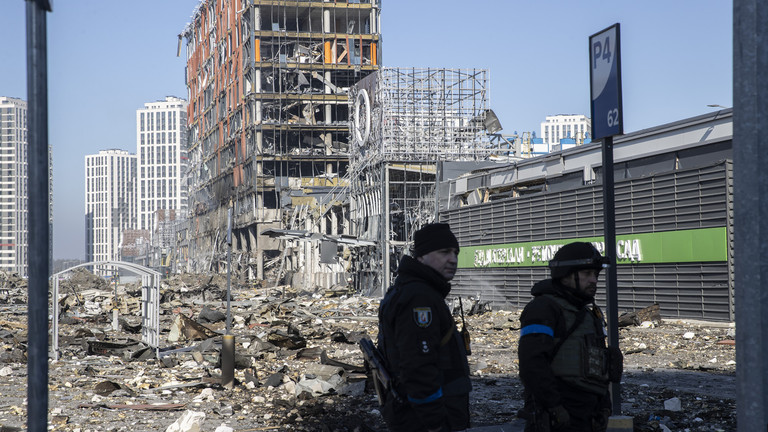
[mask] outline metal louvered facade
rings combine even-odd
[[[732,215],[732,165],[729,160],[716,165],[657,175],[650,177],[616,182],[616,235],[728,226]],[[599,236],[603,235],[602,190],[600,184],[579,189],[508,199],[446,212],[441,220],[449,223],[463,245],[525,242]],[[635,310],[659,302],[663,317],[689,318],[733,321],[733,294],[729,260],[724,262],[624,264],[618,266],[619,310]],[[523,307],[531,298],[529,292],[534,283],[549,276],[545,266],[525,268],[462,269],[454,280],[452,294],[463,296],[474,296],[498,306]],[[732,233],[728,233],[728,244],[732,246]],[[604,305],[604,291],[598,298]]]
[[[650,156],[634,158],[630,155],[616,163],[615,210],[617,236],[647,233],[694,232],[713,228],[724,234],[722,261],[644,262],[621,263],[617,266],[619,311],[637,310],[658,303],[663,317],[734,322],[733,230],[733,179],[730,135],[724,139],[701,141]],[[481,204],[441,205],[440,221],[450,223],[463,249],[487,245],[518,244],[569,239],[603,237],[602,185],[599,166],[586,164],[587,168],[550,175],[545,174],[526,184],[535,185],[545,192],[510,194],[512,186],[521,184],[520,180],[504,183],[492,179],[517,177],[497,170],[461,180],[461,185],[475,184],[466,191],[477,194],[480,190],[488,198]],[[550,277],[546,265],[524,266],[461,268],[453,281],[452,295],[476,297],[497,307],[521,308],[531,299],[530,290],[535,282]],[[605,306],[605,291],[598,289],[597,303]],[[456,200],[459,188],[454,180],[450,199]],[[595,175],[592,184],[584,185],[589,175]]]

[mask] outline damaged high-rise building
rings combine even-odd
[[[224,269],[228,226],[232,227],[233,267],[246,277],[264,279],[281,278],[287,282],[301,280],[313,285],[328,286],[342,282],[348,269],[345,260],[350,218],[343,196],[347,189],[349,162],[349,118],[348,89],[365,76],[377,70],[381,56],[379,28],[380,0],[336,1],[202,0],[179,38],[186,40],[188,100],[189,154],[189,223],[187,231],[178,233],[190,272]]]

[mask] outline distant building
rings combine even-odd
[[[591,129],[591,119],[583,115],[566,115],[561,114],[552,116],[546,116],[545,121],[541,123],[541,142],[533,142],[533,152],[536,154],[543,154],[575,147],[577,145],[583,145],[588,140]]]
[[[86,262],[81,259],[57,259],[53,261],[53,273],[57,273],[70,268]]]
[[[16,273],[23,277],[28,277],[28,201],[27,197],[28,167],[27,102],[23,100],[9,97],[0,97],[0,270]]]
[[[149,264],[150,248],[150,233],[146,230],[140,230],[128,229],[123,232],[122,236],[121,253],[120,252],[121,261],[137,263],[145,266]]]
[[[120,260],[120,249],[123,233],[127,230],[136,228],[136,156],[122,149],[101,150],[97,155],[85,155],[85,179],[86,261],[101,261]],[[105,268],[97,268],[96,271],[106,275],[109,270]]]
[[[183,216],[187,213],[187,186],[183,178],[187,168],[187,140],[186,136],[187,116],[187,101],[173,96],[167,96],[165,100],[148,103],[136,112],[137,163],[138,229],[149,231],[154,239],[164,222]]]

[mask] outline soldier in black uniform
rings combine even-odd
[[[451,288],[449,281],[453,278],[457,269],[458,243],[448,224],[437,223],[424,226],[415,233],[413,256],[404,256],[399,265],[397,278],[382,300],[379,311],[379,348],[384,352],[400,401],[390,394],[381,410],[390,431],[460,431],[469,427],[469,393],[471,389],[466,349],[445,299]]]
[[[552,278],[538,282],[531,290],[534,299],[530,301],[521,314],[521,334],[518,347],[519,375],[524,386],[525,406],[519,415],[527,420],[525,431],[605,432],[611,411],[609,382],[620,380],[622,362],[620,350],[606,347],[606,328],[602,313],[594,303],[598,276],[606,260],[591,243],[575,242],[561,247],[549,263]]]

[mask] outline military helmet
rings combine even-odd
[[[587,242],[574,242],[562,246],[555,254],[552,260],[548,261],[552,279],[559,279],[565,277],[574,272],[585,269],[594,269],[599,272],[608,262],[607,258],[602,256],[595,246]]]

